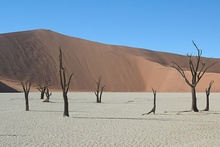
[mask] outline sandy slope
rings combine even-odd
[[[51,99],[52,103],[44,103],[39,100],[39,93],[30,93],[30,112],[24,111],[24,98],[22,93],[18,94],[0,94],[0,114],[1,118],[0,125],[0,146],[12,147],[17,146],[27,147],[34,146],[49,146],[53,147],[63,146],[68,147],[72,146],[77,147],[88,146],[105,147],[113,147],[130,146],[135,147],[158,146],[174,146],[178,147],[187,146],[207,146],[218,147],[220,143],[219,137],[220,133],[219,117],[220,111],[219,102],[219,94],[211,94],[210,108],[210,112],[188,113],[177,113],[180,111],[189,110],[191,101],[189,93],[157,93],[157,106],[156,115],[141,115],[147,112],[152,108],[152,93],[104,93],[103,98],[103,103],[99,104],[95,103],[95,97],[93,93],[69,93],[70,117],[66,118],[62,117],[63,109],[63,101],[61,97],[61,93],[53,93]],[[201,92],[198,96],[198,105],[200,110],[205,107],[205,94]]]
[[[58,60],[59,46],[62,48],[64,56],[64,63],[68,76],[72,71],[74,75],[71,85],[70,90],[79,91],[94,91],[94,79],[98,79],[98,76],[102,75],[103,81],[106,85],[106,91],[150,91],[152,87],[160,91],[175,92],[190,91],[190,90],[178,73],[169,67],[170,63],[174,61],[180,64],[185,69],[187,66],[186,57],[174,54],[151,51],[121,46],[108,45],[67,36],[48,30],[41,29],[39,30],[2,34],[0,36],[0,76],[3,82],[8,85],[8,84],[14,88],[19,90],[17,86],[20,80],[32,80],[35,87],[39,84],[43,84],[47,80],[52,84],[51,88],[58,90],[60,89],[58,71]],[[220,91],[220,87],[218,85],[220,78],[219,74],[220,72],[220,62],[208,71],[212,72],[202,80],[200,85],[197,90],[202,92],[208,85],[209,81],[214,80],[216,81],[213,87],[213,91]],[[210,62],[211,63],[220,59],[211,59]],[[9,82],[14,81],[14,85]],[[34,87],[32,90],[36,90]]]

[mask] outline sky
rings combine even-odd
[[[167,52],[185,55],[188,54],[196,55],[197,51],[192,42],[193,40],[203,52],[202,56],[216,58],[220,58],[220,0],[0,0],[1,5],[0,12],[1,23],[0,24],[0,34],[5,33],[39,29],[47,29],[66,35],[80,38],[92,41],[108,44],[127,46],[152,50],[157,51]]]

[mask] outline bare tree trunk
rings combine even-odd
[[[43,86],[44,87],[40,86],[37,88],[41,93],[40,99],[44,99],[44,95],[47,87]]]
[[[63,116],[68,116],[69,118],[69,111],[68,104],[68,100],[67,93],[63,93],[64,103],[64,111]]]
[[[46,80],[46,84],[43,86],[39,85],[37,89],[41,92],[41,96],[40,99],[44,99],[44,95],[46,90],[49,86],[48,82]]]
[[[153,101],[154,106],[153,106],[152,110],[147,113],[141,114],[143,115],[153,113],[155,114],[156,108],[156,90],[155,90],[152,88],[153,93],[154,97],[154,103]]]
[[[100,104],[102,100],[102,94],[105,86],[103,86],[102,88],[101,86],[100,98]]]
[[[25,110],[28,111],[29,111],[29,96],[28,98],[31,85],[31,82],[28,83],[28,82],[23,83],[21,80],[21,84],[24,92],[25,98],[25,106],[26,106]]]
[[[209,111],[209,95],[206,95],[206,109],[205,107],[204,111]]]
[[[97,103],[101,103],[99,99],[99,88],[97,88],[97,90],[95,94],[96,96],[96,101]]]
[[[105,87],[105,85],[103,86],[101,86],[101,76],[99,76],[98,79],[98,81],[95,81],[96,85],[96,89],[95,93],[96,97],[96,101],[97,103],[101,103],[102,94]]]
[[[195,112],[198,112],[199,111],[197,107],[197,100],[196,95],[196,91],[195,87],[191,87],[192,97],[192,106],[191,110]]]
[[[40,99],[44,99],[44,96],[45,90],[43,91],[41,91],[41,95]]]
[[[214,82],[215,81],[211,81],[209,84],[208,90],[207,88],[206,91],[206,109],[205,107],[204,111],[209,111],[209,98],[210,92],[212,85]]]
[[[29,111],[29,102],[28,95],[30,94],[25,92],[25,101],[26,109],[24,110]]]
[[[63,92],[64,106],[64,111],[63,116],[67,116],[69,117],[68,101],[68,99],[67,94],[69,89],[70,83],[73,73],[70,76],[68,81],[67,83],[66,76],[66,71],[62,64],[62,52],[61,48],[59,48],[60,52],[59,56],[59,60],[60,64],[59,69],[60,80],[61,86]]]
[[[50,98],[50,95],[51,97],[52,93],[50,93],[48,88],[47,88],[45,93],[46,95],[46,99],[42,102],[49,102]]]

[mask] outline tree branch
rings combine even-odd
[[[172,63],[174,64],[171,64],[171,67],[176,69],[181,75],[185,80],[188,85],[191,86],[192,86],[192,85],[186,77],[185,72],[183,70],[177,63],[173,62]]]

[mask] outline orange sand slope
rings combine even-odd
[[[187,57],[175,54],[158,52],[122,46],[108,45],[63,35],[49,30],[42,29],[30,31],[2,34],[0,36],[0,73],[1,81],[6,84],[15,89],[20,90],[19,85],[19,80],[32,80],[35,87],[40,84],[44,84],[47,80],[51,85],[54,90],[60,90],[58,66],[59,64],[59,45],[63,51],[63,65],[66,69],[68,76],[73,72],[74,74],[70,88],[71,91],[93,91],[95,88],[94,79],[97,79],[101,75],[103,80],[102,81],[106,86],[106,91],[149,91],[153,88],[161,92],[189,92],[190,88],[185,83],[179,73],[170,67],[171,62],[174,61],[180,64],[183,68],[187,70]],[[212,91],[220,91],[220,86],[217,84],[220,83],[220,61],[212,68],[211,68],[198,85],[197,91],[203,92],[211,80],[215,80]],[[214,62],[220,59],[210,59],[208,63]],[[32,90],[36,90],[34,87]]]

